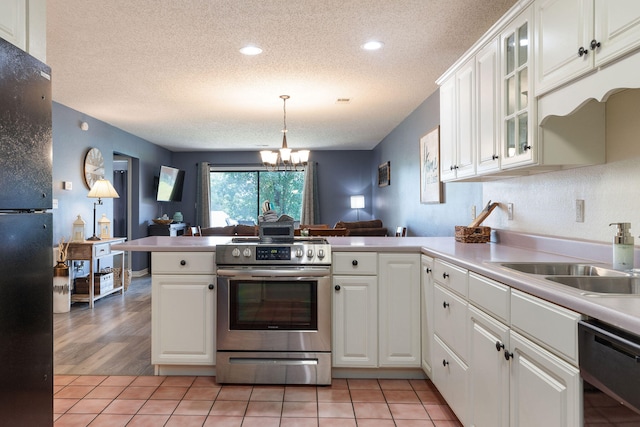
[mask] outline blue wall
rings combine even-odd
[[[92,147],[99,148],[105,159],[105,176],[109,178],[113,172],[113,154],[117,153],[132,157],[133,165],[130,175],[133,186],[132,197],[133,202],[132,237],[137,238],[147,236],[148,219],[155,217],[158,209],[153,188],[153,176],[158,174],[160,164],[170,163],[171,152],[103,122],[60,104],[54,102],[52,114],[53,118],[53,198],[58,200],[58,208],[53,210],[53,233],[55,246],[63,236],[67,241],[71,234],[73,222],[79,214],[86,222],[86,232],[88,238],[93,232],[93,199],[87,198],[88,191],[83,178],[83,164],[86,153]],[[145,268],[148,263],[146,254],[134,253],[132,257],[132,269],[137,270]],[[97,218],[105,212],[110,219],[113,213],[113,201],[106,198],[103,205],[97,207]],[[72,190],[63,190],[62,181],[72,182]],[[87,122],[89,126],[88,132],[80,129],[80,122]]]
[[[332,226],[339,220],[356,221],[356,212],[350,208],[350,196],[356,194],[364,194],[366,199],[366,208],[360,211],[360,219],[367,219],[372,217],[371,200],[372,196],[371,179],[371,151],[312,151],[310,160],[317,163],[317,168],[320,216],[316,223],[326,223]],[[163,206],[169,216],[179,210],[183,213],[185,222],[195,223],[195,198],[196,166],[197,162],[207,161],[214,166],[251,165],[261,168],[259,155],[258,151],[230,152],[222,152],[179,152],[173,153],[171,166],[185,170],[185,183],[182,203],[168,203]]]
[[[381,219],[390,230],[395,230],[395,226],[407,226],[409,235],[420,236],[453,236],[455,225],[468,225],[471,221],[471,206],[475,204],[479,212],[482,208],[482,183],[453,183],[443,184],[442,204],[420,204],[420,187],[419,142],[420,138],[439,125],[439,90],[427,99],[387,136],[380,143],[373,151],[372,175],[369,179],[373,186],[373,196],[375,203],[373,210],[375,216]],[[391,161],[391,185],[384,187],[377,187],[377,165]]]

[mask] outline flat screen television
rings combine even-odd
[[[162,201],[169,202],[182,200],[183,187],[184,183],[184,171],[168,166],[161,166],[157,192],[157,201]]]

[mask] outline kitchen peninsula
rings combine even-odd
[[[525,419],[535,425],[579,426],[583,418],[583,397],[580,371],[578,321],[593,318],[640,336],[640,295],[596,294],[582,291],[547,279],[548,274],[523,273],[507,267],[506,263],[575,264],[611,268],[611,245],[497,231],[493,239],[501,243],[472,244],[458,243],[451,237],[328,237],[333,258],[332,307],[333,377],[411,377],[427,374],[463,424],[509,425],[510,416],[513,425]],[[206,374],[215,375],[215,246],[229,243],[229,237],[162,237],[143,238],[115,246],[118,250],[149,251],[153,256],[152,315],[152,360],[158,375]],[[485,393],[491,384],[496,393]]]

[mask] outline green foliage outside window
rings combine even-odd
[[[287,214],[296,220],[300,219],[302,207],[302,196],[304,184],[304,172],[290,171],[278,171],[274,172],[260,171],[212,171],[210,175],[211,191],[211,211],[219,212],[221,216],[227,215],[231,221],[246,224],[257,223],[258,215],[262,214],[261,207],[264,200],[269,200],[272,208],[278,215]],[[211,224],[216,227],[224,224]]]

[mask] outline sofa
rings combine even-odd
[[[387,228],[383,226],[382,220],[374,219],[376,220],[360,221],[351,222],[341,221],[337,222],[334,227],[335,229],[344,228],[348,229],[347,230],[346,236],[387,236]]]

